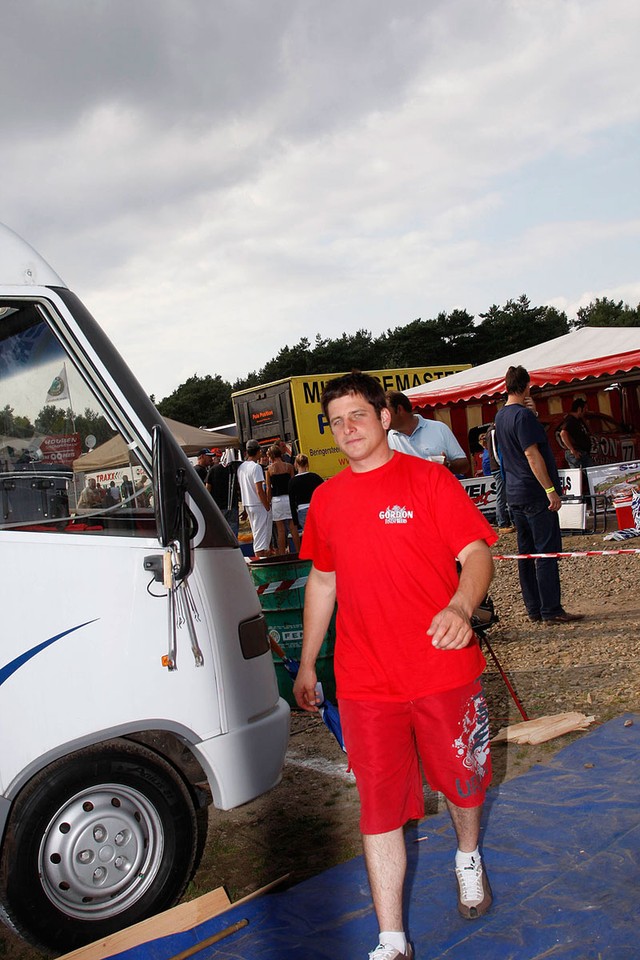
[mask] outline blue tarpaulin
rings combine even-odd
[[[414,944],[416,960],[586,960],[635,960],[640,956],[638,906],[640,887],[640,807],[638,796],[640,761],[640,716],[626,716],[603,724],[561,750],[551,761],[489,791],[485,809],[483,851],[494,894],[493,909],[482,919],[470,922],[458,916],[453,868],[454,834],[447,813],[429,817],[407,830],[408,865],[407,898],[408,933]],[[371,904],[363,858],[358,857],[285,891],[264,896],[240,906],[189,931],[141,945],[120,955],[128,960],[167,960],[242,918],[250,921],[246,927],[195,955],[198,960],[366,960],[377,939],[377,925]]]

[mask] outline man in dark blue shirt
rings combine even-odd
[[[563,550],[558,515],[561,503],[558,471],[543,428],[530,407],[530,377],[525,367],[512,367],[507,370],[505,380],[508,397],[506,404],[498,413],[495,420],[496,432],[506,477],[507,500],[516,529],[519,554],[559,553]],[[567,623],[583,619],[583,615],[567,613],[562,607],[560,581],[557,558],[518,560],[518,571],[523,598],[530,620],[534,622]]]

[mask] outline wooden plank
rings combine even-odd
[[[493,743],[503,741],[535,745],[563,735],[569,732],[585,730],[595,719],[594,715],[588,717],[581,713],[575,712],[546,716],[520,723],[513,724],[500,730],[492,740]]]
[[[179,905],[65,955],[59,960],[102,960],[138,945],[169,935],[186,931],[228,910],[232,905],[224,888],[220,887],[194,900]]]
[[[179,905],[166,911],[60,957],[59,960],[104,960],[133,947],[173,934],[183,932],[227,911],[231,908],[243,904],[264,894],[288,880],[291,874],[287,873],[232,904],[224,888],[220,887],[194,900]]]

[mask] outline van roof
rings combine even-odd
[[[25,241],[7,226],[0,222],[0,286],[45,286],[66,287],[66,285],[44,259]]]

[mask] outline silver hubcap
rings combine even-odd
[[[141,792],[119,784],[99,784],[78,793],[63,805],[49,823],[40,846],[38,866],[43,887],[49,899],[65,915],[87,920],[105,918],[122,912],[139,899],[154,881],[163,856],[165,835],[156,809]]]

